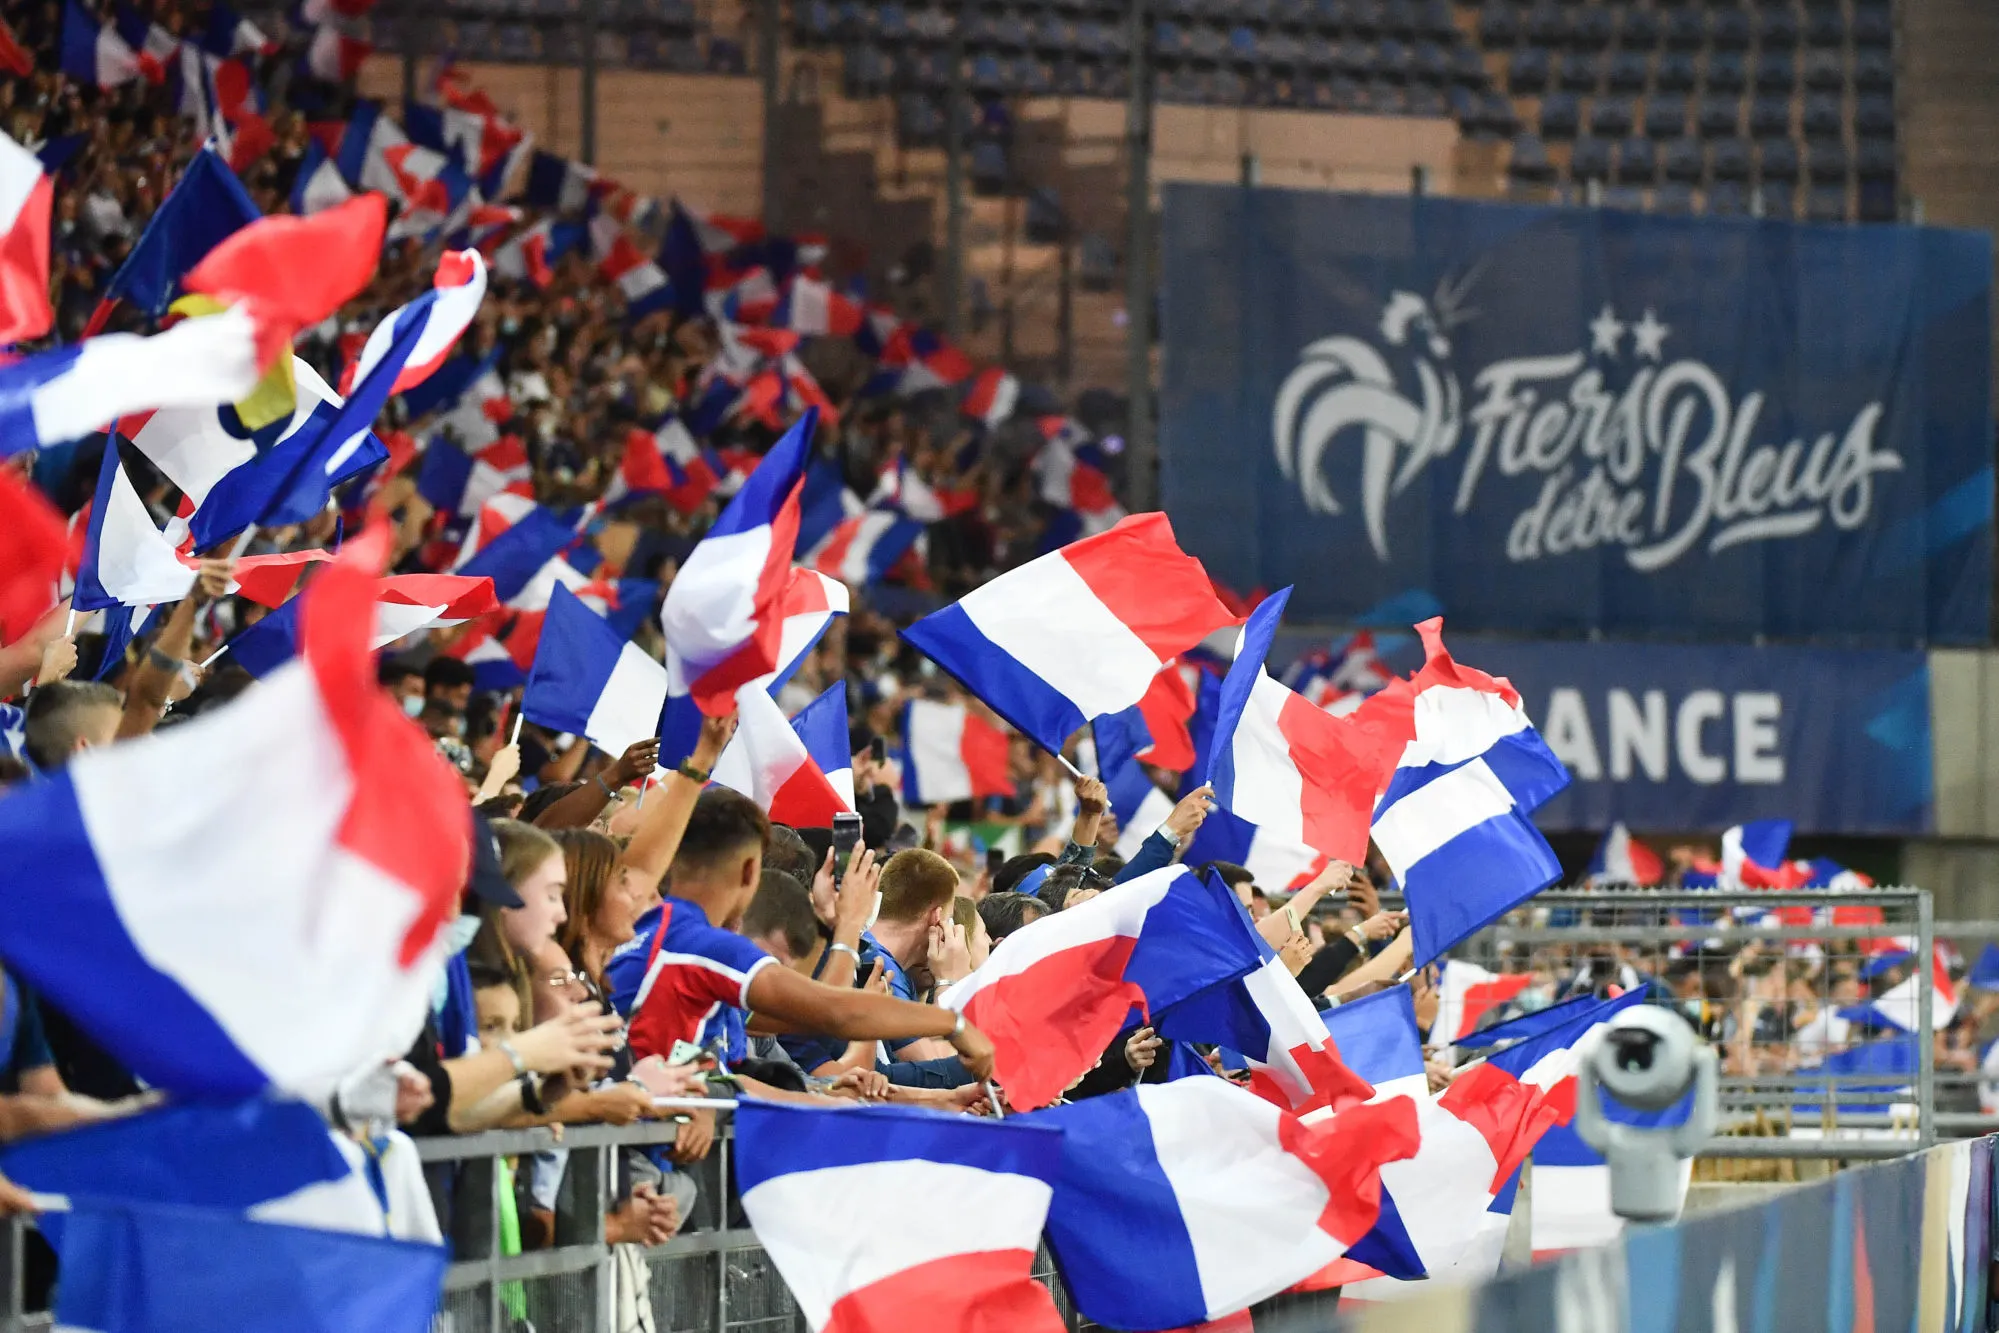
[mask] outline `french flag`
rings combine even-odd
[[[438,440],[425,451],[423,466],[418,475],[418,490],[437,512],[481,519],[479,537],[466,548],[472,552],[504,531],[518,515],[533,507],[534,493],[532,463],[519,436],[507,435],[469,451]],[[503,499],[507,501],[496,523],[483,522],[483,511]]]
[[[140,57],[112,23],[101,24],[76,0],[66,0],[61,31],[61,69],[64,74],[82,84],[108,90],[140,77],[143,68]]]
[[[107,441],[71,602],[78,612],[125,606],[136,608],[180,601],[190,593],[198,574],[193,561],[177,552],[171,540],[158,529],[125,471],[114,438]],[[332,558],[321,549],[239,558],[229,590],[271,608],[281,605],[295,587],[307,564]]]
[[[1021,386],[1017,378],[1000,368],[994,367],[977,373],[967,385],[960,407],[963,415],[992,429],[1002,424],[1012,416],[1019,399]]]
[[[369,647],[377,651],[420,630],[457,626],[496,609],[490,579],[420,574],[387,577],[376,581],[374,618]],[[299,601],[295,599],[285,603],[231,639],[226,647],[233,662],[262,680],[297,656],[299,649]]]
[[[1046,441],[1033,463],[1041,498],[1058,509],[1072,511],[1079,517],[1082,535],[1086,536],[1101,532],[1125,517],[1125,510],[1115,497],[1098,447],[1086,442],[1072,442],[1069,418],[1044,418],[1043,428]]]
[[[1660,884],[1664,877],[1664,863],[1655,850],[1632,837],[1626,825],[1619,821],[1612,824],[1597,847],[1586,873],[1591,884],[1625,884],[1651,887]]]
[[[752,798],[774,821],[796,827],[829,827],[836,814],[853,811],[851,756],[838,755],[847,772],[847,789],[843,794],[810,748],[805,738],[766,691],[747,686],[739,691],[738,728],[714,768],[713,781]],[[839,693],[840,751],[845,745],[844,684],[833,687]]]
[[[1129,517],[1101,535],[1075,543],[1001,575],[944,609],[914,623],[902,635],[1012,724],[1052,753],[1088,720],[1131,707],[1144,697],[1164,663],[1235,620],[1214,596],[1201,564],[1180,550],[1164,513]],[[1075,652],[1076,643],[1090,644],[1090,652]]]
[[[600,213],[589,221],[589,233],[593,256],[601,276],[618,287],[625,301],[627,319],[634,321],[672,304],[673,292],[666,273],[655,260],[641,251],[620,222],[608,213]]]
[[[1725,880],[1747,887],[1779,888],[1790,887],[1786,855],[1794,827],[1792,820],[1772,819],[1733,826],[1724,832],[1721,842],[1722,874]]]
[[[1161,1037],[1223,1046],[1244,1055],[1251,1071],[1250,1090],[1273,1104],[1301,1115],[1322,1108],[1336,1109],[1367,1100],[1375,1090],[1346,1064],[1326,1023],[1283,962],[1266,944],[1262,965],[1238,979],[1208,989],[1157,1014],[1155,1025]],[[1216,891],[1233,895],[1216,879]]]
[[[911,805],[949,804],[1014,793],[1015,785],[1010,770],[1007,735],[963,704],[916,698],[905,704],[902,720],[904,800]]]
[[[1206,774],[1220,805],[1288,843],[1309,847],[1326,856],[1358,864],[1366,858],[1371,803],[1386,764],[1382,746],[1355,728],[1324,713],[1271,677],[1263,667],[1290,591],[1286,589],[1262,601],[1245,626],[1235,659],[1223,682]]]
[[[1220,806],[1212,808],[1187,845],[1181,860],[1196,865],[1219,861],[1245,866],[1259,884],[1293,889],[1301,887],[1322,871],[1330,858],[1323,853],[1275,830],[1258,826]],[[1198,757],[1191,772],[1182,780],[1181,797],[1202,783],[1197,775],[1208,770],[1207,753],[1213,748],[1223,680],[1204,673],[1200,685],[1200,706],[1189,727]]]
[[[1078,1310],[1093,1323],[1133,1331],[1178,1329],[1235,1314],[1324,1268],[1370,1232],[1380,1212],[1382,1167],[1418,1151],[1416,1103],[1406,1096],[1348,1108],[1314,1124],[1221,1079],[1185,1078],[1054,1108],[1027,1118],[1062,1129],[1062,1167],[1048,1215],[1047,1239]],[[1066,912],[1029,927],[1022,934],[1071,915]]]
[[[128,256],[106,288],[87,333],[96,331],[118,298],[126,298],[155,320],[165,317],[181,278],[226,238],[262,216],[235,173],[211,146],[197,152],[158,209],[152,214]]]
[[[290,206],[295,215],[308,216],[335,207],[354,197],[355,191],[342,176],[338,167],[318,139],[309,135],[290,196]]]
[[[722,466],[709,450],[697,443],[677,414],[672,414],[652,432],[634,427],[627,432],[624,453],[604,497],[608,505],[636,495],[657,494],[681,514],[693,514],[719,488]]]
[[[70,560],[70,539],[63,519],[38,488],[12,468],[0,468],[0,642],[14,642],[32,626],[33,622],[57,603],[57,584]]]
[[[0,802],[0,832],[11,852],[0,872],[0,956],[146,1083],[188,1098],[226,1099],[280,1091],[322,1097],[352,1070],[405,1049],[427,1009],[442,929],[455,915],[471,854],[463,785],[425,736],[377,686],[368,637],[376,574],[388,553],[388,533],[378,527],[349,543],[301,598],[302,659],[228,705],[182,727],[80,756],[48,780],[17,789]]]
[[[655,732],[667,688],[665,667],[619,633],[565,587],[553,591],[521,705],[523,715],[538,725],[582,737],[613,756]]]
[[[439,260],[431,289],[376,325],[357,360],[342,374],[341,391],[347,394],[386,360],[406,321],[420,321],[417,341],[386,391],[392,395],[421,383],[441,366],[477,313],[487,287],[486,263],[476,250],[446,251]]]
[[[162,407],[207,407],[245,397],[258,385],[257,327],[249,312],[236,307],[218,314],[187,320],[151,337],[124,333],[107,334],[31,356],[0,369],[0,459],[26,450],[52,447],[103,429],[117,418]]]
[[[1561,865],[1529,814],[1569,784],[1569,773],[1534,731],[1517,692],[1507,681],[1455,663],[1442,642],[1442,620],[1434,618],[1415,626],[1425,646],[1426,662],[1410,681],[1398,681],[1369,699],[1346,721],[1374,737],[1398,757],[1375,808],[1371,835],[1405,893],[1414,937],[1414,965],[1421,966],[1559,878]]]
[[[863,587],[883,583],[898,562],[925,537],[925,525],[893,509],[870,508],[840,522],[804,559],[807,566],[844,584]]]
[[[1133,725],[1144,725],[1129,712],[1096,719],[1092,725],[1099,775],[1108,790],[1111,811],[1118,821],[1119,837],[1114,852],[1128,861],[1136,854],[1147,838],[1165,822],[1176,805],[1172,798],[1158,788],[1136,761],[1134,751],[1145,738],[1133,735]]]
[[[596,171],[586,165],[547,152],[535,151],[530,162],[523,194],[524,201],[533,207],[567,213],[580,211],[590,202],[597,179]]]
[[[544,218],[502,243],[493,254],[494,271],[516,281],[530,281],[544,289],[554,280],[553,265],[583,241],[587,231],[580,225],[560,223]]]
[[[1063,1155],[1062,1134],[1025,1118],[996,1122],[889,1107],[822,1111],[745,1098],[736,1112],[737,1174],[744,1212],[815,1333],[853,1333],[919,1325],[929,1333],[1058,1333],[1066,1326],[1049,1290],[1031,1276]],[[911,1201],[950,1199],[949,1209],[912,1208]]]
[[[672,692],[689,694],[703,713],[718,717],[733,709],[736,688],[777,668],[782,628],[779,606],[787,588],[799,518],[799,478],[817,426],[817,412],[808,412],[778,441],[690,555],[670,587],[661,613]]]
[[[278,48],[260,28],[228,6],[218,3],[210,6],[208,24],[199,40],[203,48],[214,55],[225,58],[247,53],[270,54]]]
[[[491,578],[497,599],[504,605],[516,605],[527,595],[547,566],[577,538],[574,529],[545,507],[531,504],[526,512],[454,570],[463,576]],[[550,593],[542,590],[538,610],[546,607]],[[496,508],[489,505],[482,515]]]
[[[52,325],[53,313],[48,298],[52,183],[35,154],[0,133],[0,346],[40,337]]]
[[[382,161],[394,179],[402,209],[388,231],[389,239],[429,239],[457,216],[476,190],[467,171],[447,154],[411,142],[384,149]]]
[[[1134,1009],[1157,1014],[1207,988],[1234,980],[1262,964],[1260,941],[1233,893],[1179,866],[1169,866],[1120,884],[1081,905],[1038,920],[1002,941],[980,968],[942,993],[937,1003],[961,1013],[995,1043],[997,1076],[1013,1106],[1044,1107],[1097,1062]]]
[[[1151,740],[1134,756],[1142,762],[1177,772],[1184,772],[1193,767],[1197,757],[1189,725],[1197,707],[1197,697],[1188,677],[1189,668],[1184,668],[1175,660],[1164,665],[1137,705]]]
[[[409,138],[394,120],[384,114],[380,103],[365,99],[357,101],[334,150],[336,163],[342,177],[351,184],[400,198],[400,185],[385,158],[386,150],[406,144]]]
[[[860,330],[865,316],[864,307],[823,280],[799,274],[792,277],[787,285],[784,299],[773,315],[773,324],[806,335],[827,335],[851,337]]]
[[[1920,1027],[1920,1007],[1919,977],[1912,967],[1910,974],[1866,1004],[1841,1011],[1841,1016],[1853,1022],[1872,1022],[1877,1026],[1884,1025],[1901,1032],[1915,1033]],[[1948,953],[1944,945],[1933,945],[1931,964],[1931,1021],[1933,1031],[1940,1030],[1954,1021],[1958,1006],[1957,988],[1949,973]],[[1916,958],[1912,952],[1886,955],[1886,961],[1895,963],[1912,962]]]
[[[1432,1045],[1442,1047],[1451,1045],[1471,1036],[1488,1015],[1503,1007],[1533,984],[1533,975],[1527,972],[1498,974],[1466,960],[1448,959],[1444,962],[1438,986],[1439,1004],[1430,1035]]]

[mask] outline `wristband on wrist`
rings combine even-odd
[[[521,1076],[529,1073],[529,1067],[510,1040],[503,1040],[496,1043],[496,1047],[507,1056],[511,1063],[516,1076]]]
[[[687,760],[683,760],[674,771],[699,785],[705,785],[710,779],[710,771],[699,767]]]
[[[857,970],[862,962],[860,954],[854,947],[836,941],[828,946],[828,953],[845,953],[853,959]]]
[[[616,800],[616,793],[604,780],[601,774],[593,775],[593,780],[603,792],[607,800]]]
[[[966,1021],[963,1012],[957,1012],[953,1029],[950,1038],[954,1041],[963,1035],[966,1029]]]

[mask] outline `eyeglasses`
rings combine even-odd
[[[546,982],[552,988],[560,989],[572,985],[587,985],[587,978],[584,973],[573,971],[555,971],[550,974]]]

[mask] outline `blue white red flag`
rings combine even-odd
[[[1063,1155],[1061,1134],[1031,1120],[986,1121],[897,1108],[815,1111],[768,1102],[744,1101],[737,1113],[738,1178],[745,1213],[815,1333],[844,1333],[920,1326],[929,1333],[1058,1333],[1065,1325],[1048,1288],[1031,1275]],[[942,1212],[908,1207],[911,1200],[949,1198],[953,1206]]]
[[[713,781],[748,796],[775,821],[795,827],[829,827],[836,814],[853,811],[851,759],[845,761],[848,767],[846,794],[840,791],[807,746],[806,740],[766,691],[746,687],[739,692],[738,727],[713,769]],[[839,710],[844,724],[844,702]]]
[[[49,298],[50,221],[53,184],[38,157],[4,134],[0,134],[0,346],[40,337],[54,322]]]
[[[51,779],[16,789],[0,801],[0,827],[11,853],[0,873],[0,956],[147,1083],[193,1098],[243,1097],[274,1089],[321,1095],[353,1069],[407,1048],[429,1002],[431,971],[443,926],[454,916],[471,858],[462,784],[423,734],[377,686],[369,639],[375,572],[388,553],[387,532],[377,528],[350,542],[301,597],[302,658],[219,711],[154,737],[81,755]]]
[[[1175,865],[1129,880],[1078,906],[1034,922],[1002,941],[983,966],[939,996],[938,1003],[960,1012],[995,1043],[997,1075],[1013,1105],[1044,1107],[1095,1064],[1136,1005],[1147,1013],[1161,1012],[1211,986],[1235,980],[1262,964],[1262,945],[1232,892]]]

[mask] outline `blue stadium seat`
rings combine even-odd
[[[1571,24],[1571,41],[1579,50],[1602,51],[1610,45],[1613,34],[1613,20],[1611,11],[1601,5],[1591,5],[1579,10],[1575,15]]]
[[[1678,139],[1684,134],[1687,121],[1687,102],[1682,94],[1656,94],[1648,100],[1644,122],[1646,135],[1660,139]]]
[[[1633,94],[1643,91],[1649,75],[1648,56],[1646,52],[1621,50],[1612,55],[1606,79],[1606,86],[1610,91]]]
[[[1754,82],[1758,91],[1788,95],[1795,89],[1797,80],[1797,66],[1794,53],[1788,50],[1778,51],[1765,51],[1758,56],[1754,69]]]
[[[1829,9],[1815,9],[1808,15],[1805,28],[1805,39],[1808,46],[1815,48],[1841,48],[1845,41],[1845,24],[1843,16],[1837,8]]]
[[[1607,96],[1596,100],[1590,115],[1591,134],[1612,139],[1622,138],[1631,132],[1634,119],[1634,108],[1630,99],[1619,96]]]
[[[1482,45],[1488,48],[1501,48],[1512,45],[1520,37],[1521,27],[1513,5],[1504,0],[1488,0],[1479,13],[1479,38]]]
[[[1863,182],[1878,180],[1892,180],[1896,173],[1896,159],[1894,141],[1883,139],[1861,139],[1858,144],[1856,156],[1856,173]]]
[[[1780,219],[1790,219],[1796,217],[1796,196],[1795,183],[1787,180],[1766,181],[1757,187],[1756,193],[1760,197],[1765,216]]]
[[[1837,139],[1817,141],[1808,145],[1807,170],[1813,180],[1819,182],[1844,182],[1849,174],[1850,160],[1844,143]]]
[[[1853,80],[1856,89],[1866,92],[1887,91],[1893,87],[1894,75],[1892,57],[1888,49],[1871,47],[1858,50],[1854,57]]]
[[[1646,204],[1645,192],[1642,188],[1630,186],[1612,185],[1603,191],[1601,202],[1604,208],[1632,212],[1641,212],[1645,210]]]
[[[1446,46],[1461,42],[1463,38],[1462,30],[1458,28],[1449,0],[1425,0],[1421,7],[1417,35]]]
[[[1405,40],[1414,39],[1421,25],[1418,8],[1409,0],[1386,0],[1382,13],[1381,30],[1384,34]]]
[[[1647,51],[1659,46],[1662,34],[1661,25],[1657,11],[1647,8],[1633,8],[1623,10],[1622,20],[1618,26],[1618,40],[1621,48],[1628,51]]]
[[[1273,23],[1280,28],[1294,32],[1300,32],[1311,26],[1314,8],[1310,0],[1278,0],[1273,9]]]
[[[1663,173],[1668,180],[1696,184],[1701,180],[1703,172],[1703,154],[1698,140],[1684,138],[1665,143],[1663,155]]]
[[[1836,93],[1811,93],[1804,99],[1802,121],[1803,132],[1808,139],[1827,139],[1841,136],[1843,129],[1843,108],[1841,99]]]
[[[1703,137],[1712,138],[1728,137],[1738,133],[1741,119],[1741,102],[1739,98],[1724,94],[1710,93],[1701,99],[1697,115],[1699,131]]]
[[[1789,139],[1762,140],[1758,146],[1760,179],[1766,182],[1795,180],[1799,172],[1799,159],[1795,144]]]
[[[1486,85],[1488,76],[1484,63],[1478,50],[1468,43],[1461,43],[1451,50],[1451,71],[1453,81],[1470,88],[1480,88]]]
[[[907,13],[901,4],[883,4],[877,10],[876,36],[885,44],[898,44],[908,41],[911,35]]]
[[[1706,21],[1704,12],[1696,7],[1674,11],[1668,18],[1665,27],[1665,43],[1669,48],[1679,50],[1692,50],[1700,48],[1706,42]]]
[[[1001,145],[988,141],[973,143],[969,156],[968,174],[974,193],[984,196],[997,196],[1005,192],[1010,180],[1010,171],[1006,152]]]
[[[1274,0],[1241,0],[1238,17],[1244,23],[1260,31],[1272,26],[1275,16],[1275,7]]]
[[[1857,135],[1865,136],[1892,135],[1896,126],[1892,98],[1879,94],[1863,94],[1857,98],[1854,123]]]
[[[1222,30],[1214,27],[1200,26],[1189,30],[1189,59],[1196,67],[1212,67],[1220,64],[1229,54],[1228,35]]]
[[[1064,16],[1052,11],[1043,15],[1035,26],[1034,39],[1034,48],[1046,56],[1055,57],[1071,49],[1074,37],[1072,25]]]
[[[1843,89],[1845,82],[1845,67],[1842,52],[1830,50],[1813,50],[1807,53],[1803,71],[1803,83],[1807,88],[1815,90],[1837,91]]]
[[[1602,139],[1586,137],[1576,141],[1571,154],[1569,176],[1577,181],[1596,180],[1606,180],[1610,173],[1610,144]]]
[[[1407,94],[1408,99],[1405,114],[1433,118],[1442,118],[1448,115],[1449,109],[1442,90],[1434,86],[1418,84],[1408,89]]]
[[[1617,156],[1616,177],[1621,183],[1651,184],[1657,174],[1657,160],[1652,140],[1638,137],[1625,139],[1619,146]]]
[[[1859,184],[1857,214],[1858,221],[1871,223],[1894,222],[1898,220],[1899,204],[1894,179],[1890,177],[1882,179],[1863,179]]]
[[[793,9],[795,39],[803,46],[825,46],[834,40],[835,13],[832,6],[825,0],[800,0]]]
[[[1709,27],[1709,42],[1715,50],[1746,50],[1751,44],[1752,30],[1748,15],[1743,10],[1730,7],[1716,9],[1711,16]]]
[[[895,82],[910,83],[906,77],[899,78],[896,63],[880,48],[870,45],[848,47],[842,62],[842,86],[849,96],[868,97],[881,95]],[[663,47],[656,47],[648,56],[646,64],[664,69],[669,55]]]
[[[1405,44],[1395,39],[1385,39],[1378,44],[1374,67],[1375,76],[1397,83],[1406,82],[1410,76],[1414,60]]]
[[[1348,0],[1346,8],[1346,25],[1349,30],[1364,38],[1372,38],[1380,33],[1382,25],[1381,5],[1378,0]]]
[[[1228,32],[1229,56],[1238,67],[1251,66],[1261,63],[1258,33],[1246,25],[1239,25]]]
[[[1574,139],[1579,128],[1580,112],[1578,101],[1571,93],[1552,93],[1543,100],[1540,109],[1540,133],[1542,138],[1552,141]]]
[[[1892,43],[1893,26],[1889,7],[1884,4],[1856,3],[1849,31],[1856,47],[1887,47]]]
[[[1532,182],[1543,182],[1553,178],[1553,169],[1541,140],[1532,134],[1522,134],[1514,139],[1508,171],[1511,177],[1517,180]]]
[[[1488,133],[1503,137],[1510,137],[1519,131],[1520,121],[1512,101],[1502,93],[1494,89],[1487,89],[1482,92],[1483,108],[1481,123]]]
[[[711,36],[707,44],[705,68],[708,72],[729,75],[744,75],[749,72],[747,54],[741,43],[731,39]]]
[[[1540,47],[1526,47],[1514,52],[1510,58],[1507,79],[1509,89],[1516,94],[1537,94],[1547,89],[1550,69],[1549,53]]]
[[[1739,138],[1729,138],[1713,141],[1710,146],[1710,177],[1714,180],[1747,181],[1751,171],[1751,158],[1747,142]]]
[[[1265,60],[1274,69],[1288,73],[1306,68],[1306,43],[1293,33],[1279,30],[1274,30],[1265,34],[1262,43]]]
[[[1601,73],[1597,56],[1589,53],[1572,51],[1563,56],[1560,67],[1559,86],[1566,91],[1581,93],[1594,91],[1599,83]]]
[[[1357,79],[1372,72],[1374,61],[1374,53],[1370,44],[1356,39],[1350,39],[1340,43],[1334,53],[1334,68]]]
[[[1809,221],[1823,223],[1843,222],[1847,220],[1847,192],[1844,186],[1818,185],[1809,190],[1806,203],[1806,216]]]
[[[1749,128],[1751,134],[1757,137],[1776,137],[1787,136],[1791,129],[1792,101],[1787,97],[1767,95],[1759,95],[1752,101]]]
[[[1432,42],[1424,41],[1417,44],[1413,56],[1411,76],[1415,81],[1433,87],[1440,87],[1451,80],[1451,63],[1442,48]]]
[[[1528,15],[1524,25],[1525,38],[1539,45],[1555,49],[1566,47],[1568,39],[1568,17],[1566,12],[1548,0],[1542,0]]]
[[[874,28],[872,6],[859,3],[854,0],[842,0],[836,10],[835,35],[841,41],[856,41],[872,36]]]
[[[1704,75],[1707,88],[1713,91],[1741,92],[1747,85],[1746,59],[1739,51],[1717,51],[1709,56]]]
[[[1740,216],[1748,211],[1747,201],[1741,184],[1735,180],[1722,180],[1717,182],[1707,189],[1705,200],[1707,213],[1718,216]]]
[[[540,56],[540,44],[536,29],[530,25],[518,23],[498,24],[495,33],[495,47],[498,58],[504,61],[532,62]],[[633,62],[639,63],[637,44],[638,33],[634,33]]]
[[[1691,92],[1697,83],[1698,73],[1693,57],[1685,51],[1667,51],[1660,57],[1654,77],[1654,86],[1661,91]]]
[[[1766,52],[1791,49],[1798,45],[1800,37],[1800,26],[1795,12],[1788,3],[1770,3],[1766,0],[1759,10],[1757,24],[1759,49]]]
[[[1679,181],[1669,181],[1658,186],[1654,193],[1654,211],[1670,215],[1686,215],[1693,212],[1693,192],[1690,184]]]

